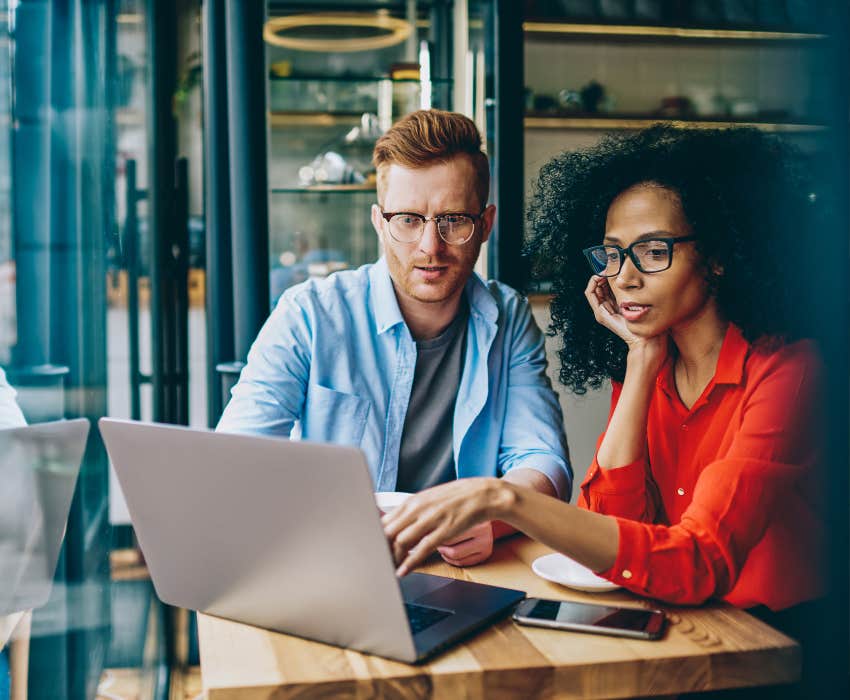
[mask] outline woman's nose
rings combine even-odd
[[[620,288],[625,289],[637,287],[642,283],[642,273],[638,269],[629,255],[625,255],[619,272],[614,279],[614,283]]]

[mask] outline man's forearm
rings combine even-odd
[[[509,471],[501,478],[505,481],[532,489],[542,494],[557,498],[556,489],[548,477],[543,473],[534,469],[525,467],[519,467]],[[501,521],[492,521],[494,539],[502,538],[517,532],[515,528]]]

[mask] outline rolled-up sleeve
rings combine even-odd
[[[599,465],[596,455],[606,434],[604,431],[598,438],[593,460],[581,485],[577,505],[583,508],[607,515],[616,516],[644,522],[653,522],[657,511],[657,492],[652,482],[650,467],[647,458],[643,456],[631,463],[613,468],[603,468]],[[611,405],[609,415],[609,422],[619,399],[623,385],[614,381],[612,388]]]
[[[523,300],[518,306],[514,319],[514,331],[511,347],[506,414],[499,451],[499,470],[502,475],[515,468],[527,468],[539,471],[550,480],[559,498],[569,500],[572,493],[573,472],[569,460],[560,404],[546,373],[547,364],[543,334],[534,321],[527,301]]]

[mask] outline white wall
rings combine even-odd
[[[549,366],[548,372],[554,388],[559,396],[564,418],[574,476],[573,502],[576,500],[578,489],[592,460],[597,439],[605,427],[610,403],[610,387],[597,391],[589,391],[583,396],[575,395],[558,382],[557,375],[559,367],[557,353],[561,340],[557,337],[548,337],[546,343]],[[548,302],[532,299],[532,309],[535,319],[542,330],[547,330],[550,321]]]

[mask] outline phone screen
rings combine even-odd
[[[655,611],[638,609],[628,609],[597,605],[582,604],[559,601],[539,600],[530,611],[526,613],[527,617],[566,623],[578,624],[596,627],[630,630],[638,632],[646,629]]]

